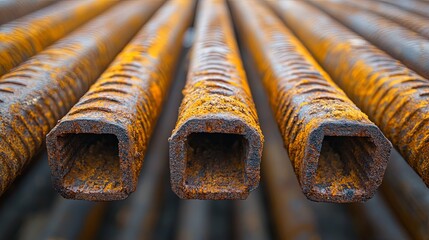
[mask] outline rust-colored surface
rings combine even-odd
[[[126,198],[129,194],[135,191],[143,160],[149,140],[162,106],[166,93],[169,88],[172,72],[181,49],[181,39],[191,20],[194,1],[184,0],[171,0],[144,27],[119,55],[110,66],[90,89],[51,132],[48,136],[48,148],[55,188],[66,198],[94,200],[117,200]],[[148,18],[150,11],[146,10],[142,18]],[[153,1],[152,8],[162,1]],[[69,153],[79,152],[73,156]]]
[[[114,0],[81,0],[77,1],[62,1],[38,11],[16,20],[0,26],[0,76],[6,73],[13,68],[30,57],[41,51],[46,47],[62,37],[90,19],[96,16],[117,2]]]
[[[145,12],[154,12],[153,0],[146,1],[127,1],[110,10],[98,18],[92,21],[65,38],[0,78],[0,147],[1,151],[0,160],[0,195],[5,190],[40,148],[45,139],[45,135],[53,128],[59,119],[66,114],[69,110],[89,88],[99,75],[133,36],[143,24]]]
[[[56,0],[4,0],[0,1],[0,24],[3,24],[10,21],[23,16],[37,10],[47,6],[53,3]]]
[[[381,1],[400,7],[408,11],[419,14],[419,15],[429,17],[429,1],[428,3],[427,0],[420,1],[416,0],[381,0]],[[425,1],[427,2],[423,2],[424,1]]]
[[[200,199],[245,199],[251,190],[257,187],[259,180],[260,159],[262,150],[263,137],[258,124],[257,114],[251,96],[235,40],[225,0],[208,0],[201,2],[197,18],[196,37],[192,51],[190,67],[185,88],[183,92],[184,98],[179,111],[178,121],[170,139],[170,165],[172,189],[179,197],[187,199],[193,198]]]
[[[429,81],[421,77],[362,38],[317,9],[301,1],[285,1],[274,5],[275,8],[287,24],[298,36],[331,76],[334,80],[369,118],[379,126],[386,136],[401,153],[408,162],[427,184],[429,184],[429,121]]]
[[[394,21],[427,38],[429,38],[429,17],[426,17],[411,13],[400,8],[386,3],[369,0],[361,0],[357,1],[349,0],[345,3],[352,5],[360,7],[368,11],[371,11],[379,15]]]
[[[415,239],[428,239],[429,235],[429,230],[428,226],[429,222],[429,193],[424,183],[418,182],[419,178],[405,162],[398,153],[394,151],[386,172],[386,176],[381,187],[382,193],[399,220],[408,231],[409,234]]]
[[[336,202],[348,202],[363,201],[371,198],[381,183],[390,153],[391,145],[381,132],[347,97],[332,81],[302,45],[274,14],[259,2],[250,0],[245,1],[233,0],[232,4],[242,38],[246,43],[254,58],[266,89],[286,148],[304,194],[310,199],[315,201]]]
[[[266,201],[264,201],[270,214],[271,219],[270,223],[275,236],[279,239],[310,239],[315,240],[321,237],[319,232],[315,215],[310,203],[301,191],[298,181],[293,171],[291,163],[283,146],[283,141],[270,107],[269,99],[258,74],[256,66],[247,48],[243,51],[246,70],[253,92],[256,105],[261,118],[261,127],[264,133],[265,142],[264,147],[262,165],[262,175],[264,182],[263,186],[266,194]]]
[[[327,1],[319,1],[313,0],[312,3],[335,18],[348,27],[366,39],[398,60],[424,77],[429,79],[429,40],[426,38],[388,19],[382,17],[370,12],[339,2]]]

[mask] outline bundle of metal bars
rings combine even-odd
[[[344,1],[328,0],[290,1],[260,0],[145,0],[127,1],[103,0],[56,1],[51,0],[0,2],[0,149],[0,239],[64,238],[69,239],[232,239],[427,239],[429,216],[429,155],[429,79],[429,2],[414,0]],[[107,202],[72,201],[58,197],[53,188],[65,198]],[[220,199],[247,199],[238,201],[207,201]],[[354,203],[329,205],[317,202]],[[391,149],[390,140],[398,151]]]

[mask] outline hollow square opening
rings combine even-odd
[[[236,134],[214,133],[192,133],[187,137],[186,148],[187,154],[185,176],[185,184],[190,188],[211,192],[220,192],[232,189],[243,189],[246,187],[245,182],[245,162],[248,152],[248,142],[243,135]]]
[[[118,146],[119,142],[116,136],[112,134],[102,134],[80,133],[78,134],[67,134],[59,137],[59,141],[61,158],[64,162],[68,170],[63,179],[63,186],[75,192],[88,193],[114,192],[122,190],[122,181],[119,157],[119,151]]]
[[[349,195],[353,196],[358,190],[364,191],[366,182],[368,181],[369,170],[374,161],[373,157],[376,152],[376,147],[370,137],[342,136],[325,136],[323,140],[317,167],[315,179],[315,190],[322,194],[329,192],[335,195]]]

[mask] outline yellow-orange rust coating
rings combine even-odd
[[[62,1],[38,11],[16,20],[0,26],[0,76],[6,73],[13,68],[30,57],[41,51],[46,47],[62,37],[90,19],[96,16],[117,2],[116,0],[80,0],[76,1]]]
[[[171,183],[174,192],[181,198],[214,199],[243,199],[247,197],[250,191],[257,187],[260,177],[259,173],[263,139],[259,126],[257,115],[235,40],[225,0],[208,0],[201,2],[197,18],[196,37],[192,51],[190,66],[184,91],[184,98],[179,111],[179,116],[176,126],[169,140],[170,146],[170,161]]]
[[[300,1],[285,1],[273,6],[289,26],[297,35],[314,55],[334,80],[369,118],[376,123],[388,138],[425,182],[428,186],[429,179],[429,81],[423,78],[369,43],[361,37],[354,33],[314,7]]]
[[[379,15],[389,19],[398,23],[414,31],[427,38],[429,38],[429,17],[426,17],[415,14],[412,13],[386,3],[369,0],[361,0],[357,1],[349,0],[345,3],[352,5],[360,7],[368,11],[371,11]]]
[[[242,38],[246,43],[255,60],[267,92],[288,153],[304,194],[311,200],[331,202],[348,202],[363,201],[372,197],[381,183],[390,153],[391,145],[378,128],[347,97],[342,90],[337,87],[301,44],[274,13],[257,1],[249,0],[245,1],[233,0],[232,4]]]
[[[370,12],[340,2],[326,1],[320,1],[312,0],[311,2],[318,7],[329,14],[354,31],[365,38],[370,42],[400,61],[407,66],[426,78],[429,78],[429,40],[426,38],[388,19],[382,17]]]
[[[0,78],[0,147],[1,151],[0,160],[0,195],[5,190],[40,148],[44,142],[45,136],[89,88],[96,79],[142,25],[146,16],[155,11],[156,7],[152,0],[146,1],[126,1],[97,18],[39,54]]]
[[[56,0],[4,0],[0,1],[0,24],[3,24],[10,21],[23,16],[53,3]]]
[[[169,0],[142,29],[120,54],[90,89],[50,133],[47,138],[47,143],[55,188],[66,198],[93,200],[117,200],[126,198],[129,194],[135,191],[139,175],[148,143],[170,84],[172,72],[181,50],[181,40],[191,21],[194,1],[188,0]],[[99,143],[90,134],[97,134],[101,136],[99,142],[108,138],[107,134],[115,135],[118,146],[110,146],[107,141]],[[117,148],[117,152],[107,152],[109,147]],[[100,144],[100,151],[93,150],[96,144]]]

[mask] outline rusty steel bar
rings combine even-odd
[[[6,73],[13,68],[30,57],[41,51],[46,47],[62,37],[90,19],[96,16],[117,2],[110,0],[84,0],[82,1],[62,1],[12,22],[0,26],[0,76]]]
[[[314,1],[310,1],[320,9],[332,16],[379,48],[383,50],[398,60],[424,77],[429,79],[429,40],[404,27],[401,26],[392,21],[367,11],[340,2],[328,1]]]
[[[381,1],[394,5],[411,12],[416,13],[423,16],[429,17],[429,3],[420,1],[410,0],[381,0]]]
[[[301,1],[283,1],[273,5],[273,7],[313,54],[333,79],[371,120],[376,123],[388,138],[425,182],[429,186],[429,162],[426,158],[429,154],[429,103],[429,81],[421,77],[362,38],[314,7]]]
[[[236,235],[233,239],[250,240],[267,240],[272,238],[269,234],[268,223],[267,217],[266,219],[262,198],[262,193],[259,187],[244,201],[236,201],[234,207],[236,218],[235,216]]]
[[[177,109],[179,108],[181,99],[181,92],[176,90],[182,88],[185,83],[187,59],[186,56],[189,50],[189,46],[186,46],[188,39],[184,38],[183,43],[184,47],[178,62],[178,65],[172,81],[171,91],[166,99],[165,107],[163,109],[156,127],[145,157],[145,166],[142,170],[140,182],[135,193],[128,198],[129,204],[126,208],[128,209],[129,213],[124,221],[124,227],[118,235],[117,239],[130,239],[153,238],[152,236],[156,219],[159,215],[159,206],[162,201],[163,184],[168,170],[168,144],[167,140],[174,126],[177,115]]]
[[[187,199],[245,199],[251,190],[255,189],[259,182],[259,168],[263,141],[263,137],[258,124],[257,114],[251,96],[236,44],[225,0],[208,0],[201,2],[197,18],[196,37],[191,57],[191,61],[184,92],[184,98],[179,111],[179,116],[176,126],[169,140],[170,168],[172,189],[179,197]]]
[[[373,198],[368,201],[364,203],[358,203],[352,204],[348,207],[352,214],[354,221],[358,228],[360,236],[360,239],[378,239],[401,240],[406,240],[410,238],[405,229],[398,220],[394,214],[386,203],[381,196],[377,193]]]
[[[408,231],[411,236],[415,239],[428,239],[429,234],[429,230],[428,226],[429,222],[429,193],[427,188],[419,180],[419,178],[405,162],[399,154],[395,151],[394,151],[386,171],[386,175],[381,188],[380,188],[387,202],[390,204],[391,208]]]
[[[262,165],[262,174],[264,182],[264,189],[267,195],[267,206],[272,220],[274,236],[278,239],[320,239],[320,235],[314,213],[309,202],[301,191],[286,152],[282,145],[283,141],[270,108],[270,104],[262,83],[259,78],[255,65],[248,49],[243,50],[243,58],[245,62],[245,69],[249,78],[249,82],[254,95],[255,102],[261,117],[261,127],[263,130],[266,143],[264,147]],[[247,46],[243,43],[243,39],[240,39],[241,46]]]
[[[55,2],[57,0],[3,0],[1,1],[0,2],[0,25],[5,23],[23,16],[37,10],[47,6]]]
[[[210,227],[215,228],[217,227],[212,223],[210,223],[210,208],[212,202],[208,201],[198,200],[182,200],[180,203],[178,225],[177,234],[175,239],[180,240],[195,240],[210,239],[209,234]]]
[[[102,15],[44,51],[0,78],[0,148],[2,152],[0,156],[0,195],[4,191],[41,147],[46,135],[56,123],[79,99],[107,66],[138,30],[149,16],[160,5],[160,1],[146,0],[148,1],[126,1]]]
[[[369,0],[361,0],[357,1],[349,0],[345,3],[352,5],[360,7],[366,10],[366,11],[370,11],[398,23],[423,36],[429,39],[429,17],[422,16],[411,13],[400,8],[386,3],[373,1]]]
[[[249,0],[244,1],[234,0],[230,2],[237,17],[238,28],[253,56],[267,92],[286,148],[303,192],[310,200],[329,202],[348,202],[363,201],[371,198],[381,183],[390,153],[391,145],[378,128],[353,103],[333,82],[330,78],[311,56],[310,54],[276,16],[260,2]]]
[[[47,142],[55,188],[66,198],[93,200],[118,200],[126,198],[129,194],[135,191],[139,174],[143,164],[144,155],[171,80],[171,75],[180,52],[181,42],[183,35],[190,23],[194,1],[186,0],[174,0],[168,2],[143,28],[90,89],[48,135]]]

